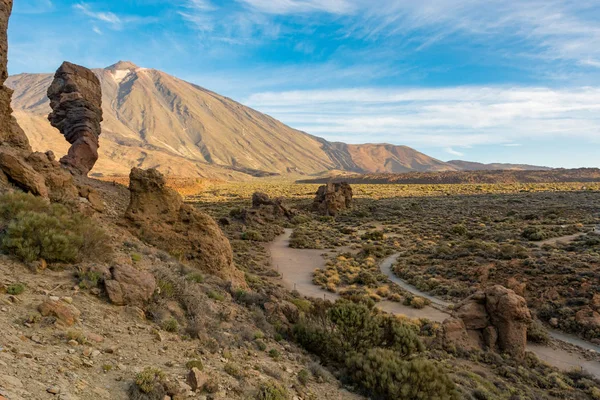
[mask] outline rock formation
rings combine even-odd
[[[50,123],[62,133],[71,145],[67,155],[60,160],[62,164],[81,174],[86,175],[93,167],[98,158],[99,138],[101,132],[102,110],[101,106],[102,96],[100,81],[91,70],[65,61],[56,72],[54,79],[47,92],[52,110],[48,117]]]
[[[283,217],[292,218],[294,214],[291,210],[284,206],[281,199],[271,199],[267,194],[260,192],[255,192],[252,197],[252,208],[254,209],[269,208],[273,211],[269,212],[275,217]]]
[[[472,295],[457,306],[452,318],[444,322],[443,334],[445,343],[453,343],[464,348],[475,347],[482,347],[491,350],[499,350],[509,354],[519,360],[524,357],[527,337],[527,329],[532,319],[524,297],[518,296],[515,292],[500,285],[495,285]],[[469,337],[469,343],[465,344],[465,337]],[[460,321],[464,326],[464,332],[460,326]]]
[[[351,208],[353,194],[351,186],[346,181],[341,183],[329,183],[320,187],[317,192],[313,204],[313,210],[325,215],[336,216],[340,211]]]
[[[126,212],[126,217],[132,224],[133,229],[138,237],[155,246],[163,249],[178,257],[183,261],[197,267],[203,271],[231,281],[235,287],[246,287],[243,273],[234,266],[232,250],[229,242],[213,219],[206,214],[184,203],[180,195],[172,189],[167,187],[164,176],[155,169],[144,170],[135,168],[130,173],[130,186],[131,197],[129,206]]]
[[[8,45],[7,34],[9,18],[12,10],[13,0],[2,0],[0,3],[0,144],[24,150],[31,150],[28,139],[23,131],[19,126],[15,118],[12,114],[11,99],[13,91],[4,85],[5,82],[8,77],[7,67]]]

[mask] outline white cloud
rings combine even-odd
[[[327,138],[357,143],[368,137],[370,141],[419,146],[437,147],[443,149],[489,144],[516,146],[518,141],[532,139],[568,138],[596,143],[600,143],[600,87],[588,87],[569,89],[551,89],[547,88],[466,86],[462,87],[421,89],[409,88],[379,89],[349,89],[257,93],[247,99],[246,103],[283,121],[296,128]]]
[[[356,10],[353,0],[237,0],[240,2],[262,12],[273,14],[290,14],[316,12],[325,12],[335,14],[348,14]]]
[[[119,16],[111,12],[96,12],[92,11],[88,4],[83,3],[72,6],[76,9],[80,11],[89,17],[101,21],[109,23],[115,25],[121,24],[121,20]]]
[[[96,26],[95,25],[92,29],[96,34],[101,35],[104,33]]]
[[[464,153],[457,151],[450,147],[449,147],[445,149],[446,152],[452,155],[459,156],[461,157],[464,156]]]

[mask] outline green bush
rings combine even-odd
[[[10,295],[18,295],[22,294],[25,290],[26,286],[22,283],[16,283],[8,286],[6,290],[6,293]]]
[[[373,240],[371,241],[383,240],[385,236],[383,231],[373,231],[363,234],[361,237],[362,240]]]
[[[289,400],[289,395],[286,389],[273,382],[269,382],[261,384],[261,385],[255,398],[257,400]]]
[[[346,365],[353,380],[358,383],[366,393],[376,398],[385,399],[458,399],[459,397],[454,384],[439,366],[428,360],[416,359],[408,361],[403,360],[400,355],[392,350],[376,348],[369,350],[364,354],[355,354],[347,359]]]
[[[260,232],[253,230],[246,230],[248,231],[243,232],[241,237],[243,240],[254,241],[264,241],[264,238]]]
[[[530,324],[527,330],[527,340],[534,343],[545,344],[549,342],[550,340],[548,332],[540,322],[535,319],[532,324]]]
[[[186,363],[186,368],[190,369],[195,368],[196,368],[201,371],[205,368],[204,367],[202,361],[197,359],[193,359],[195,360],[191,360]]]
[[[52,262],[74,262],[84,258],[104,260],[110,252],[107,236],[99,227],[88,218],[78,213],[73,213],[63,206],[58,204],[47,204],[42,199],[23,193],[0,195],[0,224],[4,230],[1,236],[1,247],[4,252],[14,255],[27,263],[41,259]]]
[[[294,334],[299,343],[310,351],[334,362],[343,364],[347,353],[355,352],[363,353],[372,348],[379,347],[392,349],[404,357],[417,352],[423,351],[424,347],[417,334],[418,328],[391,315],[380,313],[363,303],[359,304],[345,300],[341,300],[330,306],[325,303],[315,303],[313,310],[294,327]]]
[[[165,378],[164,374],[161,370],[156,368],[148,367],[141,372],[136,376],[135,383],[138,387],[143,393],[151,393],[155,390],[157,386],[162,388],[162,384]]]
[[[162,327],[165,331],[170,332],[175,332],[178,330],[179,326],[177,320],[171,317],[162,323]]]

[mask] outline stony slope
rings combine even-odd
[[[456,168],[404,146],[382,145],[349,145],[341,143],[332,143],[291,128],[270,117],[210,91],[156,70],[140,68],[129,62],[120,62],[107,68],[94,70],[102,83],[104,120],[100,159],[94,172],[105,174],[127,174],[132,167],[155,167],[170,175],[216,177],[232,179],[243,179],[251,174],[255,176],[292,173],[309,174],[335,169],[357,172],[392,172],[452,170]],[[20,74],[9,78],[7,84],[15,90],[13,105],[17,119],[26,132],[34,149],[51,149],[60,156],[66,152],[67,144],[57,131],[45,119],[50,110],[45,93],[52,80],[52,74]]]

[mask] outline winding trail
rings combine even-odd
[[[326,267],[326,260],[321,256],[329,250],[295,249],[288,246],[293,229],[285,229],[285,233],[277,238],[267,246],[271,254],[272,267],[280,273],[283,284],[290,290],[296,290],[303,296],[315,298],[322,298],[334,301],[340,298],[339,294],[330,292],[312,283],[312,276],[315,269]],[[580,367],[600,380],[600,362],[587,360],[578,353],[559,348],[529,343],[527,347],[528,351],[532,351],[539,359],[557,368],[564,370]],[[404,315],[411,318],[425,318],[437,322],[442,322],[449,317],[449,312],[445,312],[429,306],[420,310],[395,302],[383,301],[376,304],[378,308],[388,313]],[[399,278],[392,271],[392,267],[400,255],[394,254],[383,261],[380,266],[381,271],[393,282],[407,291],[421,297],[429,299],[435,306],[445,309],[452,304],[423,292]],[[600,353],[600,347],[570,335],[555,331],[549,331],[550,335],[556,340],[568,343],[587,350],[593,350]]]

